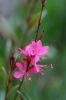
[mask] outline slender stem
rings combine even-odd
[[[9,98],[8,93],[9,93],[11,84],[12,78],[13,77],[9,76],[6,83],[6,91],[5,100],[8,100],[8,96]]]
[[[19,86],[17,90],[18,92],[18,89],[19,91],[23,83],[24,79],[24,76],[22,80],[23,81],[21,81]],[[16,100],[17,96],[17,91],[16,93],[14,99],[15,100]]]
[[[44,36],[44,31],[43,31],[38,39],[38,40],[42,40],[43,34]]]
[[[35,42],[37,40],[39,28],[41,24],[41,19],[44,6],[44,3],[46,2],[42,2],[42,5],[40,15],[38,20],[38,24],[36,32]]]

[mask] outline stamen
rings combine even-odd
[[[51,63],[51,67],[53,70],[53,65]]]
[[[46,65],[41,65],[41,68],[48,68],[48,66]]]

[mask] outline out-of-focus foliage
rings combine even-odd
[[[44,29],[44,35],[42,41],[44,45],[49,45],[49,52],[47,56],[47,60],[42,62],[49,66],[50,67],[44,70],[45,74],[44,76],[38,75],[32,75],[32,80],[30,81],[25,81],[23,85],[23,91],[30,95],[31,99],[32,100],[66,100],[66,0],[46,0],[45,7],[43,11],[42,20],[42,22],[39,31],[39,37],[42,32]],[[17,52],[18,47],[22,45],[23,47],[31,41],[35,39],[35,33],[37,26],[37,22],[40,12],[41,8],[41,4],[40,0],[0,0],[0,100],[4,100],[5,91],[6,79],[7,75],[4,75],[8,73],[9,75],[9,66],[10,68],[8,56],[11,51],[15,53],[16,52]],[[12,84],[14,86],[19,83],[19,80],[14,79]],[[13,91],[12,90],[11,95],[10,100],[13,100],[13,97],[12,97],[15,92],[14,88]],[[32,9],[31,11],[33,5],[34,7],[34,12]],[[53,67],[53,69],[51,69],[51,63]],[[24,37],[24,41],[23,39]]]

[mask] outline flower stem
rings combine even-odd
[[[9,76],[6,83],[6,93],[5,100],[8,100],[8,96],[9,98],[8,93],[9,93],[11,84],[12,78],[13,77]]]
[[[35,42],[37,40],[39,28],[41,24],[41,19],[44,6],[44,3],[46,2],[42,2],[42,5],[40,15],[38,20],[38,24],[36,32]]]
[[[20,90],[24,80],[24,76],[22,80],[23,81],[21,81],[19,86],[17,90],[18,91],[19,90]],[[15,100],[16,100],[17,96],[17,91],[16,93],[14,99]]]

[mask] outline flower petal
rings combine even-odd
[[[40,48],[42,47],[42,42],[43,41],[39,40],[37,42],[37,47],[41,47]]]
[[[31,60],[32,64],[35,65],[40,59],[38,55],[37,55],[31,58]]]
[[[23,67],[22,64],[21,64],[18,62],[16,62],[16,65],[19,70],[22,71]]]
[[[29,69],[28,73],[32,74],[33,73],[39,73],[40,71],[40,66],[36,65],[34,67],[33,65],[31,69]]]
[[[19,49],[19,50],[21,53],[22,54],[26,56],[27,56],[27,52],[24,50],[20,48]]]
[[[48,46],[45,46],[43,47],[39,50],[38,55],[41,55],[39,56],[44,55],[48,53]]]
[[[16,78],[22,78],[23,76],[23,74],[21,72],[17,71],[13,73],[13,76]]]
[[[32,49],[32,48],[31,44],[30,44],[26,46],[26,51],[30,57]]]
[[[36,64],[35,66],[36,72],[40,72],[40,68],[41,70],[40,65]]]

